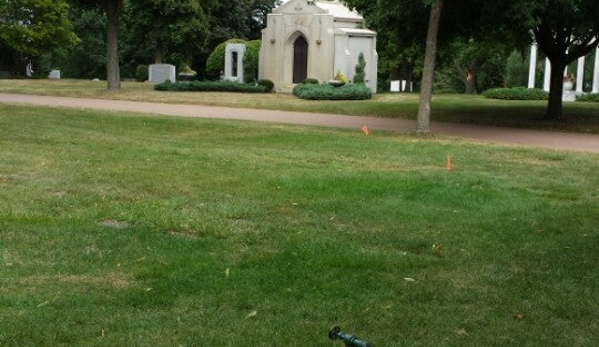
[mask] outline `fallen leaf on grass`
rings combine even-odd
[[[465,328],[460,328],[455,330],[455,333],[459,335],[468,335],[468,333]]]
[[[251,312],[246,315],[246,319],[247,318],[255,317],[257,315],[257,311],[255,310]]]
[[[406,278],[402,278],[406,281],[411,282],[415,282],[415,279],[407,277],[404,277]]]
[[[514,313],[513,318],[517,320],[521,320],[525,318],[526,317],[522,314],[518,313],[516,314],[515,315]]]

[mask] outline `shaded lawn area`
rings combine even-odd
[[[153,83],[122,82],[122,90],[115,92],[106,91],[105,82],[64,79],[60,80],[0,80],[0,92],[97,98],[170,103],[197,104],[201,105],[265,109],[393,118],[415,119],[418,105],[418,94],[375,94],[372,100],[356,101],[317,101],[301,100],[290,94],[258,94],[194,92],[162,92],[153,90]],[[576,102],[572,103],[564,103],[565,114],[569,117],[568,121],[542,121],[546,106],[546,101],[512,101],[487,99],[477,95],[464,95],[442,94],[434,96],[431,120],[436,121],[497,126],[579,132],[599,134],[599,103]]]
[[[223,121],[215,121],[27,107],[3,106],[0,115],[0,346],[342,346],[327,340],[329,326],[336,324],[378,346],[599,346],[599,162],[597,155],[476,144],[449,138],[426,139],[383,133],[366,137],[361,132]],[[445,155],[453,156],[453,171],[445,170]]]

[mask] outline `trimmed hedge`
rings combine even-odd
[[[254,93],[267,93],[273,90],[273,82],[266,80],[261,80],[260,83],[249,84],[245,84],[232,81],[200,81],[180,82],[172,83],[168,81],[154,85],[154,89],[160,91],[187,91],[210,92],[231,92]]]
[[[508,100],[548,100],[548,93],[540,89],[529,89],[525,87],[516,87],[514,88],[500,88],[490,89],[483,92],[482,95],[487,98],[495,99]]]
[[[353,84],[349,84],[339,87],[334,87],[326,83],[321,84],[300,84],[296,85],[292,93],[299,98],[310,100],[364,100],[372,98],[372,92],[364,83]]]
[[[599,94],[595,93],[596,94],[586,94],[580,95],[577,99],[577,101],[588,102],[598,102],[599,104]]]

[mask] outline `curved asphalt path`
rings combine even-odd
[[[371,131],[381,130],[408,133],[414,131],[416,121],[394,119],[295,112],[206,106],[98,99],[47,96],[12,94],[0,93],[0,103],[72,108],[131,112],[173,116],[219,119],[228,119],[329,127],[361,129],[366,124]],[[449,123],[431,122],[431,133],[464,138],[488,142],[552,149],[595,153],[599,153],[599,135],[522,129],[489,127]]]

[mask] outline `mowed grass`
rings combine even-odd
[[[116,92],[106,90],[106,82],[96,82],[84,80],[60,79],[62,80],[0,80],[0,92],[9,93],[81,97],[169,103],[265,109],[393,118],[416,119],[419,94],[391,93],[375,94],[372,100],[354,101],[320,101],[302,100],[290,94],[274,94],[211,93],[191,92],[170,92],[154,91],[152,83],[123,82],[121,90]],[[541,120],[546,112],[547,101],[511,101],[487,99],[479,95],[462,95],[442,94],[433,96],[431,120],[435,121],[461,123],[505,127],[528,128],[599,134],[599,103],[564,103],[564,113],[568,116],[568,121],[549,121]]]
[[[422,138],[383,133],[364,134],[354,131],[175,118],[3,105],[0,114],[0,346],[343,346],[329,341],[326,332],[334,323],[378,346],[599,346],[599,156],[595,155],[476,144],[448,138]],[[446,155],[452,156],[453,170],[445,170]]]

